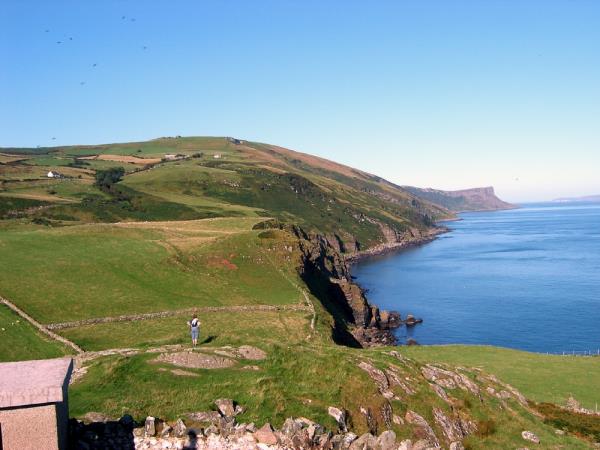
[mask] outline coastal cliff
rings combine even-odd
[[[409,186],[403,186],[403,188],[412,194],[422,199],[444,207],[450,211],[455,212],[478,211],[486,211],[510,209],[516,208],[516,206],[506,202],[497,197],[495,193],[494,188],[490,186],[452,191],[447,191],[428,188],[423,189]]]
[[[334,319],[332,330],[334,340],[342,344],[357,347],[366,347],[396,344],[396,339],[392,330],[402,325],[402,318],[398,312],[382,310],[369,302],[363,289],[353,281],[350,271],[350,265],[362,258],[393,251],[427,242],[446,229],[441,227],[433,227],[424,231],[414,228],[403,232],[387,227],[383,233],[383,243],[359,252],[360,243],[342,241],[335,235],[326,235],[306,231],[297,225],[282,224],[275,221],[266,221],[256,225],[258,229],[278,228],[294,235],[297,241],[301,257],[300,274],[313,295],[317,297]],[[354,248],[353,252],[343,253],[342,248]]]

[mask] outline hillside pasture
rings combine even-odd
[[[70,349],[57,342],[52,340],[40,332],[3,304],[0,304],[0,362],[53,358],[60,357],[70,353]]]
[[[243,305],[248,304],[289,304],[298,302],[300,294],[287,278],[297,278],[293,264],[282,264],[294,256],[281,250],[281,246],[258,237],[259,232],[251,229],[258,219],[240,219],[234,226],[231,219],[224,219],[220,229],[217,220],[210,220],[205,228],[203,221],[81,225],[58,228],[9,229],[0,234],[0,283],[3,295],[43,323],[61,322],[100,317],[181,309],[199,306]]]
[[[429,362],[445,362],[450,364],[481,368],[495,375],[519,389],[528,399],[540,402],[549,402],[564,405],[569,396],[574,396],[585,408],[594,409],[600,402],[600,391],[597,384],[600,379],[600,357],[586,357],[564,356],[540,354],[488,346],[445,345],[447,346],[427,346],[409,347],[402,351],[417,360]]]

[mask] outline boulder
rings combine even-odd
[[[525,440],[538,444],[540,443],[540,440],[538,436],[537,435],[530,431],[523,431],[521,434],[522,438]]]
[[[145,433],[145,436],[150,437],[155,436],[156,433],[155,424],[156,419],[152,416],[148,416],[145,421],[144,429]]]
[[[373,435],[369,433],[365,433],[351,443],[349,450],[375,450],[377,439]]]
[[[449,450],[465,450],[465,448],[462,443],[463,442],[457,441],[456,442],[452,442],[449,447]]]
[[[397,449],[398,450],[412,450],[413,448],[412,442],[409,438],[408,440],[405,440],[401,441]]]
[[[88,412],[83,416],[83,420],[85,423],[102,422],[106,422],[110,419],[107,416],[101,413],[95,412]]]
[[[218,411],[225,417],[233,417],[236,415],[234,402],[230,399],[218,399],[214,402],[217,407]]]
[[[302,424],[292,418],[288,418],[284,423],[281,428],[281,432],[285,437],[291,438],[299,433],[302,429]]]
[[[344,434],[343,436],[343,448],[349,448],[350,446],[358,437],[357,435],[351,432]]]
[[[265,423],[262,427],[255,432],[254,435],[258,442],[269,445],[277,445],[278,441],[277,437],[272,427],[269,423]]]
[[[377,450],[395,450],[396,444],[396,435],[392,430],[388,430],[381,433],[381,435],[377,438],[375,448]]]
[[[346,415],[345,411],[335,407],[331,406],[328,409],[328,413],[337,423],[340,430],[344,432],[347,431]]]
[[[187,428],[184,423],[181,419],[178,419],[175,424],[173,428],[173,433],[175,437],[181,438],[185,436],[187,431]]]
[[[201,412],[197,412],[186,415],[193,421],[201,423],[214,423],[218,422],[221,417],[220,413],[216,411],[205,411]]]

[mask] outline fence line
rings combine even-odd
[[[568,356],[573,356],[596,357],[600,357],[600,348],[595,350],[572,350],[568,351],[550,352],[544,352],[549,355]]]

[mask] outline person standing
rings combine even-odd
[[[192,341],[193,346],[197,346],[198,339],[199,335],[199,332],[200,322],[197,316],[197,314],[194,314],[192,320],[189,321],[188,324],[190,328]]]

